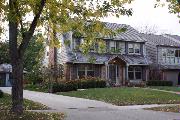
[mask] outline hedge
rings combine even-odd
[[[2,98],[4,94],[3,93],[0,89],[0,98]]]
[[[171,81],[167,81],[157,80],[153,80],[155,81],[150,80],[149,82],[148,80],[146,85],[151,86],[173,86],[173,82]]]
[[[53,84],[52,91],[53,93],[58,92],[63,92],[72,91],[76,91],[77,89],[81,89],[96,88],[102,88],[106,87],[106,83],[105,81],[100,79],[101,78],[88,77],[86,78],[80,79],[68,81],[60,82],[62,83],[55,83]]]

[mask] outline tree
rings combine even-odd
[[[121,15],[131,15],[131,9],[126,9],[123,5],[127,3],[131,3],[132,0],[90,0],[92,1],[86,0],[75,0],[77,1],[71,0],[10,0],[8,1],[4,0],[0,0],[0,12],[1,20],[9,21],[9,38],[10,58],[12,66],[13,81],[12,90],[12,111],[18,114],[22,114],[23,112],[23,70],[24,66],[23,65],[25,53],[26,50],[34,33],[36,28],[43,27],[47,30],[45,31],[49,30],[48,37],[52,39],[52,44],[58,43],[53,34],[55,31],[59,33],[63,33],[69,31],[77,31],[81,33],[86,36],[86,44],[89,45],[93,39],[99,36],[109,35],[115,32],[106,29],[104,25],[100,22],[100,18],[106,17],[110,15],[115,15],[118,17]],[[22,39],[18,45],[18,32],[20,31]],[[90,24],[86,23],[90,20]]]
[[[146,25],[145,26],[137,27],[137,30],[142,33],[149,34],[157,34],[158,30],[157,32],[157,26],[153,25],[154,26]]]
[[[0,52],[0,64],[5,63],[10,63],[9,52],[9,47],[7,42],[0,42],[0,49],[1,47]]]
[[[166,2],[163,1],[165,0],[156,0],[157,2],[157,4],[155,4],[155,7],[162,6],[164,6],[164,4],[168,3],[168,8],[170,13],[177,14],[179,18],[180,16],[179,17],[180,9],[180,0],[166,0]]]

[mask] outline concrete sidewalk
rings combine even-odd
[[[50,112],[65,112],[66,116],[67,116],[66,120],[173,120],[180,119],[180,114],[176,113],[168,113],[145,110],[141,108],[163,106],[161,105],[144,105],[124,106],[117,106],[103,102],[99,101],[86,99],[80,98],[71,97],[46,93],[24,90],[24,98],[37,102],[39,102],[53,109],[54,110]],[[11,93],[11,88],[5,87],[7,88],[0,88],[2,90],[6,93]]]

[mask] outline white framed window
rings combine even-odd
[[[115,53],[119,53],[124,54],[125,52],[125,42],[114,41],[110,41],[110,42],[109,46],[110,52]]]
[[[176,64],[180,63],[180,49],[171,49],[163,48],[162,51],[162,59],[164,63],[172,64]]]
[[[128,46],[128,53],[131,54],[140,54],[140,44],[136,43],[129,43]]]
[[[88,76],[94,77],[94,69],[93,65],[79,65],[78,68],[78,72],[77,70],[78,74],[77,72],[78,78],[82,79],[80,78],[84,78]]]
[[[128,74],[129,80],[142,80],[142,67],[134,67],[130,66],[128,69]]]
[[[116,42],[114,41],[110,41],[110,51],[114,53],[116,48]]]
[[[73,38],[73,41],[74,49],[79,49],[80,45],[82,42],[82,38]]]
[[[119,53],[124,54],[125,52],[125,42],[116,42],[116,52]]]

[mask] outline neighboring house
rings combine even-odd
[[[163,80],[173,81],[173,84],[176,85],[180,85],[180,38],[179,36],[171,35],[160,35],[146,34],[142,34],[142,37],[146,38],[147,41],[146,46],[147,50],[147,54],[151,60],[153,64],[151,64],[150,77],[151,75],[150,79]]]
[[[11,85],[11,81],[12,77],[11,72],[12,74],[12,66],[9,64],[1,64],[0,67],[0,86],[3,87],[1,86],[6,87],[12,86]]]
[[[88,76],[99,77],[107,81],[107,83],[115,84],[120,85],[124,85],[128,82],[136,82],[147,81],[149,77],[149,61],[146,55],[145,43],[145,39],[141,35],[141,34],[129,25],[110,23],[105,23],[106,26],[111,29],[128,28],[125,32],[117,34],[114,38],[107,37],[103,39],[106,44],[106,49],[105,53],[99,53],[94,49],[98,49],[98,45],[92,48],[87,56],[82,54],[81,50],[77,50],[77,46],[78,46],[83,42],[83,38],[74,38],[72,32],[62,35],[56,34],[57,38],[59,39],[62,44],[61,48],[50,48],[49,53],[49,60],[51,65],[59,65],[63,66],[63,80],[73,80],[84,77]],[[65,40],[70,40],[69,45],[64,44],[68,42]]]

